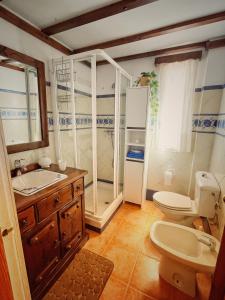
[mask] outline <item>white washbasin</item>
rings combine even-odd
[[[25,196],[29,196],[34,194],[47,187],[52,185],[57,182],[67,178],[67,175],[55,172],[42,169],[38,169],[33,171],[32,171],[22,175],[12,178],[12,184],[13,190],[17,193]]]

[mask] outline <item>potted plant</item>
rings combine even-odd
[[[150,72],[142,72],[140,77],[138,78],[136,82],[136,86],[148,86],[150,87],[151,95],[151,113],[152,117],[156,117],[158,112],[159,105],[158,96],[158,88],[159,84],[157,79],[157,75],[154,70]]]
[[[137,81],[137,85],[144,86],[148,86],[151,80],[152,76],[151,77],[152,73],[151,75],[152,72],[142,72],[140,77],[139,77]]]

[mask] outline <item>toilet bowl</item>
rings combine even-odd
[[[198,230],[177,224],[163,221],[157,221],[151,226],[150,237],[153,243],[162,255],[160,262],[159,273],[162,278],[180,290],[194,298],[196,292],[196,272],[202,272],[213,273],[215,269],[220,244],[218,240],[210,235]]]
[[[194,200],[191,200],[190,197],[179,194],[172,192],[162,191],[154,193],[153,198],[154,204],[163,212],[165,216],[165,220],[177,223],[188,226],[192,226],[193,220],[200,216],[209,218],[213,218],[215,214],[215,206],[219,198],[220,189],[218,184],[215,178],[211,173],[207,172],[198,171],[196,172],[195,195]]]

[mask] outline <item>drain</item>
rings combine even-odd
[[[107,201],[103,202],[106,204],[110,204],[111,203]]]

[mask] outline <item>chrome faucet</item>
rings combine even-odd
[[[200,237],[199,236],[198,241],[204,244],[209,247],[211,251],[215,251],[216,247],[216,241],[213,239],[209,237],[203,236],[204,237]]]
[[[21,174],[28,169],[26,167],[25,164],[25,159],[19,159],[14,161],[14,165],[16,173],[16,177],[17,176],[23,175]]]

